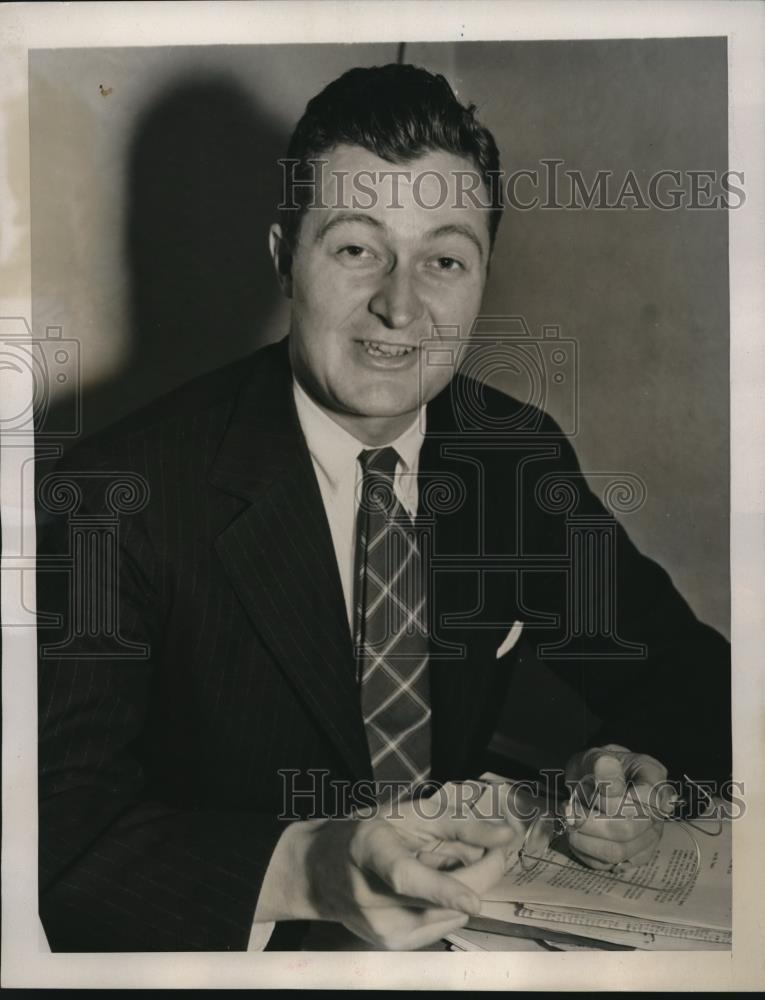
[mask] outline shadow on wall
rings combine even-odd
[[[87,436],[185,381],[249,353],[286,331],[268,331],[279,294],[267,248],[267,227],[274,221],[282,183],[276,160],[284,155],[289,135],[238,84],[220,76],[201,81],[196,76],[192,82],[177,82],[147,109],[137,123],[129,154],[124,242],[126,266],[129,270],[129,343],[124,365],[118,374],[83,391],[83,436]],[[57,412],[54,408],[45,427],[55,433]]]

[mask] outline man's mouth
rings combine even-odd
[[[415,345],[411,345],[390,343],[374,340],[362,340],[360,342],[370,356],[377,357],[402,357],[411,353],[417,349]]]

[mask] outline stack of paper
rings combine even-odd
[[[700,850],[701,862],[696,875],[689,879],[696,865],[696,850],[692,839],[678,821],[666,822],[660,845],[650,863],[623,870],[618,877],[642,887],[618,881],[611,873],[589,869],[576,860],[561,843],[553,844],[533,871],[525,871],[517,858],[501,882],[485,896],[481,915],[467,926],[474,931],[493,934],[516,933],[519,927],[537,929],[542,940],[549,933],[561,943],[567,933],[579,939],[594,939],[616,946],[653,950],[730,950],[732,920],[731,899],[732,845],[730,821],[725,821],[719,837],[692,830]],[[717,821],[697,820],[693,822],[710,831],[717,829]],[[461,947],[470,946],[470,935],[462,941]]]
[[[632,945],[626,947],[568,934],[558,934],[544,930],[544,938],[540,937],[540,932],[535,929],[532,936],[513,936],[506,933],[495,933],[468,928],[464,928],[449,935],[447,940],[455,951],[498,951],[502,952],[515,951],[575,951],[584,950],[588,951],[608,949],[634,951]]]

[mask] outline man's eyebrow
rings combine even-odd
[[[448,223],[430,230],[426,234],[427,238],[434,238],[447,235],[462,235],[471,241],[478,250],[480,258],[483,260],[484,256],[484,248],[479,238],[473,229],[468,225],[457,223]]]
[[[341,212],[327,220],[320,229],[316,237],[319,242],[334,228],[344,223],[353,222],[359,222],[378,230],[383,230],[386,228],[384,224],[370,215],[360,212],[345,211]]]
[[[382,231],[388,229],[383,222],[366,213],[349,211],[344,211],[328,219],[320,229],[316,237],[317,241],[322,241],[332,229],[344,223],[359,222],[378,231]],[[425,234],[427,239],[431,239],[447,235],[460,235],[471,241],[478,251],[480,258],[484,260],[484,248],[479,238],[473,229],[469,225],[458,223],[447,223],[430,230]]]

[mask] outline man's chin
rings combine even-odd
[[[421,407],[420,401],[416,399],[402,403],[393,404],[382,402],[376,404],[366,401],[359,401],[347,412],[352,416],[372,421],[377,420],[388,420],[393,421],[402,420],[409,416],[412,420]]]
[[[404,418],[407,414],[413,416],[443,389],[443,385],[423,386],[418,385],[407,387],[408,391],[401,391],[404,387],[393,385],[378,385],[361,388],[346,396],[348,412],[358,416],[385,419]]]

